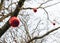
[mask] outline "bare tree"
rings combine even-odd
[[[26,5],[24,8],[24,6],[27,1],[28,5],[30,1],[33,3],[33,1],[37,2],[38,1],[36,0],[17,0],[16,1],[15,3],[14,0],[1,0],[0,7],[0,22],[5,23],[3,25],[1,24],[2,25],[0,29],[0,35],[1,39],[0,40],[3,40],[1,41],[0,42],[1,43],[41,43],[45,42],[46,43],[47,38],[46,40],[46,38],[53,34],[53,35],[57,33],[58,35],[58,30],[60,29],[60,25],[59,27],[57,24],[60,24],[59,21],[59,17],[55,17],[55,19],[51,20],[50,17],[51,17],[49,13],[49,9],[48,11],[47,8],[57,5],[59,5],[60,4],[59,0],[58,3],[56,0],[56,2],[52,4],[47,4],[50,3],[54,2],[54,0],[38,0],[39,1],[41,1],[37,7],[33,7],[31,3],[30,2],[31,6]],[[9,23],[10,18],[14,16],[17,17],[18,17],[20,21],[20,25],[17,27],[16,28],[12,27],[11,26]],[[34,15],[32,14],[38,14],[37,12],[38,12],[38,9],[40,13],[39,14],[40,14],[44,14],[40,16],[40,15],[37,16],[37,15],[32,16]],[[57,42],[55,43],[60,43],[60,42],[55,39],[52,40]],[[53,24],[53,27],[55,28],[49,29],[52,28],[48,26],[51,25],[52,26]],[[58,26],[54,27],[56,24]],[[32,9],[33,11],[34,12],[31,11]],[[41,9],[42,12],[40,12]],[[7,1],[7,6],[6,4]],[[51,24],[49,24],[50,22]],[[27,6],[29,7],[26,7]]]

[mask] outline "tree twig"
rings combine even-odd
[[[49,31],[43,35],[38,37],[35,37],[28,41],[27,43],[29,43],[36,39],[40,39],[45,37],[51,33],[59,29],[60,27],[58,27]]]
[[[54,3],[54,4],[43,7],[43,8],[47,8],[55,5],[60,3],[60,2],[56,2],[58,3]]]
[[[0,10],[1,10],[4,0],[1,0],[0,6]]]

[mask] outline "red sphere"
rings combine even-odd
[[[37,12],[37,8],[33,8],[33,11],[36,13]]]
[[[19,19],[16,17],[11,17],[9,21],[9,24],[13,27],[17,27],[19,24]]]
[[[52,24],[55,25],[55,23]]]

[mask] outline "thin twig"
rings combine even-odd
[[[43,7],[43,8],[47,8],[55,5],[60,3],[60,2],[56,2],[58,3],[54,3],[54,4]]]
[[[41,4],[40,6],[42,6],[42,5],[47,3],[53,0],[47,0],[47,1]]]
[[[23,23],[24,27],[25,28],[26,34],[29,37],[29,41],[31,38],[29,34],[29,31],[28,31],[28,26],[27,26],[26,21],[24,21],[24,19],[22,18],[21,22]],[[22,20],[23,20],[23,21]],[[23,21],[24,21],[24,22]]]
[[[59,29],[60,27],[58,27],[49,31],[43,35],[41,36],[35,37],[28,41],[27,43],[29,43],[36,39],[40,39],[45,37],[51,33]]]

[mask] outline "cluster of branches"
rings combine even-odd
[[[25,4],[23,3],[27,0],[19,0],[18,3],[18,5],[17,5],[15,10],[14,11],[9,13],[9,14],[6,15],[0,14],[0,16],[3,16],[0,18],[0,22],[1,21],[8,17],[8,16],[12,16],[10,17],[15,16],[17,17],[19,12],[22,10],[30,9],[34,9],[29,7],[30,8],[25,8],[21,7]],[[48,35],[56,30],[58,30],[60,27],[54,28],[56,29],[51,30],[44,34],[44,35],[31,38],[31,35],[30,37],[27,24],[24,20],[23,18],[21,21],[25,28],[26,33],[29,38],[30,39],[26,42],[28,43],[32,42],[32,41],[37,39],[41,39]],[[9,19],[2,27],[1,29],[0,27],[0,37],[10,28],[9,21]],[[48,17],[48,13],[45,8],[55,5],[59,3],[60,3],[60,2],[47,6],[43,7],[41,7],[42,5],[47,3],[48,2],[53,1],[51,0],[47,0],[47,1],[43,3],[38,7],[36,8],[39,9],[39,8],[43,9],[46,13]],[[1,0],[0,7],[0,12],[2,9],[4,0]],[[36,31],[36,28],[37,28],[39,23],[38,23],[36,27],[35,29]],[[15,4],[13,3],[9,5]],[[49,20],[49,17],[48,18]],[[23,21],[22,22],[22,20],[23,20]]]

